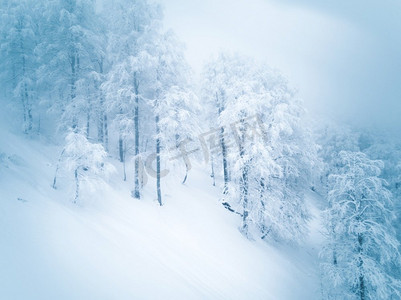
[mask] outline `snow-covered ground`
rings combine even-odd
[[[320,278],[317,263],[318,244],[321,238],[319,220],[318,197],[311,192],[308,196],[308,203],[314,216],[310,223],[311,235],[301,246],[282,246],[260,241],[250,241],[239,232],[240,216],[229,212],[219,202],[219,189],[212,186],[206,168],[201,164],[193,166],[185,186],[174,175],[163,178],[163,196],[165,204],[162,208],[157,205],[152,180],[146,187],[143,199],[138,201],[130,196],[132,185],[128,164],[128,181],[123,183],[121,172],[114,175],[108,184],[104,184],[78,204],[73,204],[61,177],[59,189],[54,190],[51,186],[60,148],[13,134],[2,128],[0,134],[0,299],[180,299],[320,299]],[[119,163],[113,162],[119,168]]]

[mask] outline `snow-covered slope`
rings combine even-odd
[[[115,174],[108,184],[77,205],[71,204],[71,196],[62,188],[54,190],[51,185],[60,148],[12,134],[2,128],[0,134],[0,299],[231,299],[316,299],[320,296],[316,245],[321,237],[319,233],[319,220],[315,218],[311,221],[311,238],[299,247],[286,247],[260,241],[248,241],[238,230],[240,217],[226,210],[218,201],[218,189],[210,184],[210,178],[202,165],[197,165],[191,171],[186,185],[182,185],[177,177],[169,176],[163,181],[164,207],[159,207],[156,203],[152,181],[148,182],[143,199],[138,201],[130,197],[131,177],[124,183],[120,174]],[[314,204],[317,201],[311,193],[309,203],[315,216],[319,213]]]

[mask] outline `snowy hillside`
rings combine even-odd
[[[151,190],[145,190],[145,197],[139,201],[130,196],[131,178],[126,182],[115,180],[92,195],[91,200],[78,205],[73,205],[63,191],[53,190],[51,186],[59,151],[56,147],[44,146],[41,142],[14,135],[2,128],[0,136],[0,151],[2,155],[2,165],[0,171],[0,235],[2,240],[0,246],[0,299],[26,299],[294,299],[318,299],[320,291],[315,244],[319,239],[317,219],[311,221],[312,239],[299,247],[286,247],[278,245],[270,245],[260,240],[248,241],[238,230],[241,221],[239,216],[228,211],[219,202],[218,189],[210,184],[210,179],[203,165],[198,165],[190,172],[187,184],[183,185],[174,177],[169,177],[164,184],[166,206],[159,207]],[[311,204],[315,203],[312,193],[309,198]]]
[[[363,36],[371,44],[377,44],[373,38],[355,28],[345,36],[343,16],[339,10],[336,17],[297,8],[295,3],[269,0],[229,1],[135,0],[0,0],[0,300],[112,300],[116,299],[289,300],[401,300],[401,142],[392,130],[382,131],[357,120],[378,119],[366,112],[377,106],[366,103],[376,96],[381,112],[388,88],[383,82],[394,84],[394,76],[381,81],[371,67],[360,59],[369,57],[358,52],[363,48],[376,53],[368,44],[348,41],[354,35]],[[358,112],[348,118],[343,109],[346,102]],[[365,68],[355,72],[348,63],[354,61]],[[326,115],[316,112],[328,103]],[[397,107],[385,109],[396,116]],[[355,84],[362,86],[362,94]]]

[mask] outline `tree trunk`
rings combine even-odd
[[[224,186],[223,193],[226,194],[227,194],[228,190],[228,186],[229,178],[228,170],[227,153],[227,149],[225,144],[224,133],[224,129],[225,128],[221,127],[220,136],[220,140],[222,152],[223,170],[224,182]]]
[[[136,73],[134,73],[134,79],[135,97],[134,118],[135,134],[134,141],[135,160],[134,181],[135,186],[134,189],[134,196],[136,199],[140,199],[140,190],[139,169],[139,116],[139,101],[138,88],[138,84],[136,76]]]
[[[76,114],[74,100],[75,102],[76,92],[76,70],[77,58],[75,54],[71,54],[73,55],[70,55],[71,77],[70,85],[70,99],[74,111],[71,113],[73,114],[72,121],[72,128],[74,132],[78,132],[78,122]]]
[[[52,188],[55,189],[56,189],[57,177],[60,165],[63,155],[65,151],[65,149],[63,149],[58,160],[58,162],[56,168],[55,175],[53,181]]]
[[[24,133],[27,133],[31,131],[32,127],[32,118],[31,109],[29,103],[29,98],[28,89],[26,81],[26,64],[25,53],[24,44],[21,32],[19,29],[20,39],[20,45],[22,68],[22,69],[23,91],[20,92],[21,96],[21,100],[23,107],[24,130]]]
[[[337,257],[337,247],[335,243],[333,246],[333,265],[336,266],[337,266],[338,262]],[[332,231],[331,233],[334,238],[334,241],[336,236],[334,225],[331,226],[331,231]]]
[[[124,142],[123,147],[123,181],[126,181],[126,145]]]
[[[215,186],[215,179],[214,164],[213,155],[211,155],[211,177],[213,180],[213,186]]]
[[[31,110],[29,98],[28,88],[26,82],[24,82],[24,91],[25,105],[27,120],[26,127],[26,131],[29,132],[32,130],[32,123],[33,123]],[[23,62],[24,76],[25,78],[25,58],[23,58]]]
[[[182,182],[182,184],[186,184],[185,183],[188,177],[188,165],[185,161],[186,173]]]
[[[119,159],[122,164],[124,161],[124,150],[123,141],[121,133],[120,132],[119,139],[119,143],[118,141],[119,147]]]
[[[223,171],[224,183],[223,194],[227,194],[228,190],[229,175],[228,171],[227,152],[227,148],[225,143],[224,134],[224,127],[220,127],[220,144],[222,152]],[[222,102],[222,99],[219,99],[217,92],[216,95],[216,102],[218,107],[218,111],[219,117],[224,110],[224,106]]]
[[[261,208],[259,214],[260,212],[260,216],[259,223],[260,221],[261,238],[262,239],[266,238],[266,237],[268,234],[267,225],[266,227],[264,215],[266,210],[264,196],[266,186],[265,182],[265,178],[261,177],[259,181],[259,185],[260,201]]]
[[[24,133],[27,134],[27,125],[26,127],[27,122],[26,109],[26,105],[24,97],[24,95],[21,91],[20,96],[21,94],[21,101],[23,109],[23,121]]]
[[[98,93],[99,100],[98,113],[98,142],[102,143],[103,145],[104,141],[104,100],[102,92],[100,88],[99,87],[100,83],[96,79],[94,82],[95,88]],[[103,72],[103,61],[100,57],[100,59],[98,62],[99,69],[99,73],[102,74]]]
[[[13,61],[12,66],[12,90],[14,91],[17,85],[16,80],[16,63],[17,62]],[[5,88],[4,91],[6,91]],[[5,95],[7,95],[6,93]]]
[[[242,228],[244,233],[247,235],[248,231],[248,220],[247,220],[249,212],[248,211],[248,168],[246,164],[243,168],[242,173],[240,180],[241,199],[243,204],[243,224]]]
[[[100,109],[100,111],[98,115],[98,142],[104,145],[104,118],[103,109]],[[102,100],[100,100],[100,106],[103,106]]]
[[[27,103],[27,108],[28,124],[28,131],[31,132],[33,127],[33,123],[32,108],[31,101],[28,100]]]
[[[76,189],[75,193],[74,204],[76,204],[79,198],[79,176],[78,171],[79,167],[77,168],[76,168],[74,172],[75,180]]]
[[[104,114],[104,129],[105,145],[105,150],[108,151],[109,149],[108,144],[109,146],[108,130],[108,125],[107,114]]]
[[[156,115],[155,119],[156,127],[156,137],[157,135],[156,142],[156,173],[157,193],[157,197],[159,205],[162,206],[161,189],[161,178],[160,174],[161,170],[160,163],[160,140],[159,133],[160,135],[159,120],[159,115]]]
[[[90,130],[90,108],[89,106],[87,113],[86,131],[86,136],[87,140],[89,138]]]
[[[240,139],[238,141],[239,144],[240,158],[242,161],[242,173],[240,179],[240,191],[241,201],[243,205],[243,225],[242,229],[244,234],[248,236],[248,221],[247,219],[249,214],[248,207],[248,177],[249,165],[248,161],[243,161],[244,160],[245,150],[244,144],[245,140],[245,132],[243,132],[241,135]],[[242,128],[241,131],[246,131],[245,130],[245,128]],[[241,120],[241,124],[243,125],[243,120]]]
[[[358,264],[359,278],[359,288],[358,286],[359,292],[360,300],[366,300],[365,281],[363,273],[363,261],[361,257],[363,250],[362,245],[363,247],[363,236],[362,234],[358,234],[358,248],[359,260]]]
[[[104,101],[104,96],[102,91],[99,87],[99,83],[96,82],[95,85],[96,90],[98,90],[99,96],[99,101],[98,122],[98,140],[104,147],[107,152],[108,150],[108,139],[107,116],[105,112]],[[99,67],[99,73],[103,75],[103,59],[101,58],[98,63]]]

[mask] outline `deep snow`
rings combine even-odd
[[[199,163],[191,170],[186,185],[181,185],[181,179],[172,175],[164,178],[162,187],[165,206],[159,207],[155,199],[154,182],[150,181],[146,186],[143,199],[138,201],[130,196],[132,165],[127,166],[128,182],[123,182],[119,163],[110,159],[118,170],[107,183],[97,187],[95,191],[86,193],[84,200],[74,206],[66,178],[59,178],[59,189],[50,188],[61,147],[47,145],[38,138],[32,139],[11,133],[0,125],[0,299],[174,299],[318,299],[320,295],[317,249],[322,237],[319,231],[319,197],[311,191],[308,195],[308,203],[314,216],[310,223],[311,234],[301,246],[287,246],[256,240],[247,240],[238,230],[241,221],[239,216],[228,211],[219,202],[219,189],[212,186],[206,166]]]

